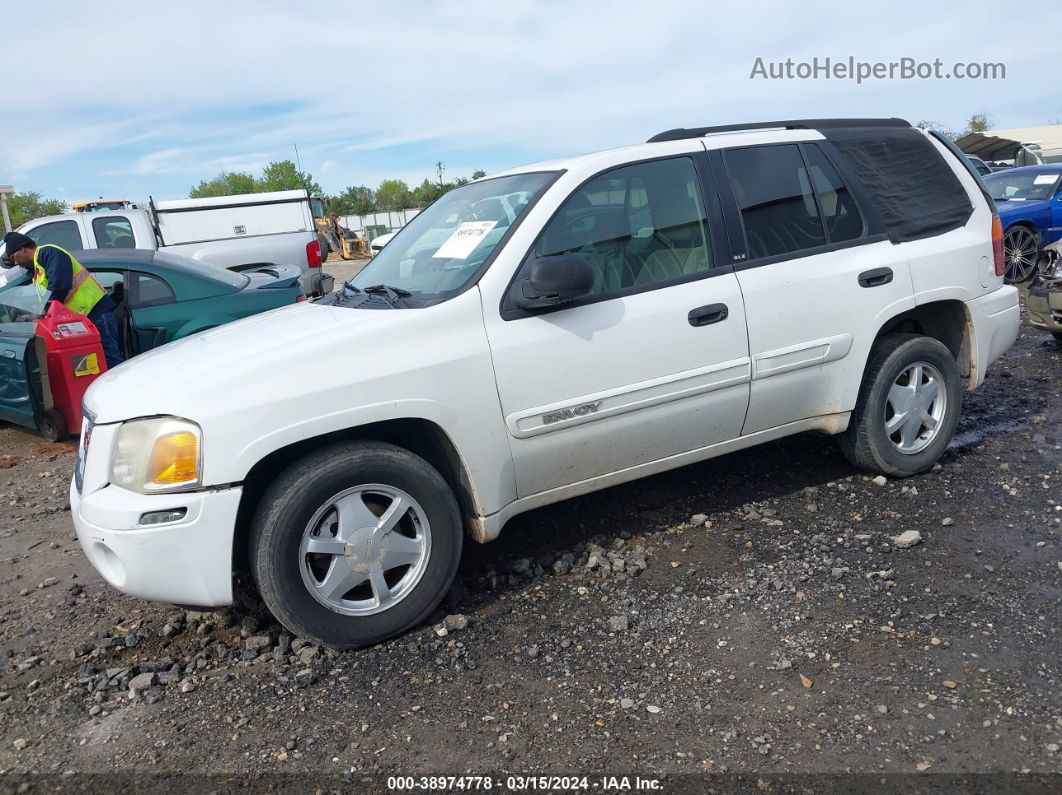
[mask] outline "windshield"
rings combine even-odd
[[[504,235],[556,175],[552,172],[538,172],[496,178],[468,184],[445,194],[404,226],[350,283],[357,287],[364,288],[382,284],[408,292],[411,299],[437,300],[450,297],[464,288],[495,249]]]
[[[1028,172],[1017,173],[1011,172],[1003,172],[984,177],[984,183],[990,194],[994,200],[1046,200],[1052,196],[1062,175],[1058,172],[1048,172],[1044,173]]]
[[[50,292],[30,282],[28,274],[20,267],[0,271],[0,326],[25,323],[39,319],[43,313]]]

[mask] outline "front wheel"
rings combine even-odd
[[[419,624],[436,608],[455,578],[463,541],[458,503],[441,475],[423,459],[397,446],[373,442],[354,442],[333,446],[294,463],[269,487],[260,504],[251,531],[251,570],[264,602],[279,621],[295,634],[339,648],[353,648],[377,643]]]
[[[872,350],[849,427],[840,438],[841,448],[852,463],[864,469],[893,477],[907,477],[929,469],[946,449],[957,425],[961,407],[961,380],[957,363],[949,350],[938,340],[920,335],[896,333],[881,337]]]

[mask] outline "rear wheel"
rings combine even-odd
[[[1038,247],[1037,238],[1034,232],[1027,227],[1018,225],[1008,230],[1004,238],[1004,251],[1005,267],[1004,276],[1007,283],[1017,284],[1026,282],[1035,273]]]
[[[895,477],[906,477],[930,468],[945,450],[954,433],[961,407],[961,380],[957,363],[949,350],[936,339],[913,334],[890,334],[881,338],[873,347],[849,427],[840,439],[842,449],[851,462],[864,469]]]
[[[295,633],[341,649],[372,644],[398,634],[423,621],[441,601],[456,574],[463,539],[457,502],[441,475],[424,460],[401,448],[372,441],[337,445],[296,462],[273,483],[263,497],[252,527],[251,548],[252,572],[265,603],[282,624]]]
[[[37,421],[37,427],[39,435],[49,442],[55,442],[64,439],[68,436],[68,430],[62,414],[55,409],[49,409],[40,416]]]

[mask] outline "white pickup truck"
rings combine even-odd
[[[961,413],[963,381],[973,390],[1019,334],[1019,294],[1003,282],[1002,226],[972,167],[950,141],[896,119],[776,121],[660,133],[647,144],[518,168],[450,191],[410,221],[350,282],[331,294],[170,343],[103,374],[85,394],[86,423],[70,498],[73,522],[86,556],[109,583],[133,595],[183,604],[222,605],[233,602],[232,569],[248,567],[268,608],[291,631],[341,648],[374,643],[427,619],[445,594],[460,562],[464,528],[477,542],[494,539],[513,516],[540,506],[804,431],[835,434],[854,467],[901,478],[929,470],[948,446]]]
[[[128,208],[66,214],[38,218],[21,225],[18,230],[40,244],[51,243],[71,251],[91,249],[123,248],[156,249],[180,255],[232,270],[269,264],[298,264],[303,271],[300,280],[306,295],[322,295],[332,291],[333,279],[321,269],[322,258],[310,198],[304,189],[241,195],[151,202],[147,209]]]

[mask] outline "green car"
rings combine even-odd
[[[127,358],[167,343],[232,321],[303,300],[304,296],[299,281],[299,266],[263,264],[235,272],[176,255],[149,250],[123,249],[100,249],[76,252],[74,256],[114,298],[123,354]],[[43,309],[43,298],[26,273],[9,270],[3,273],[8,282],[0,287],[0,333],[17,330],[11,326],[34,322]]]

